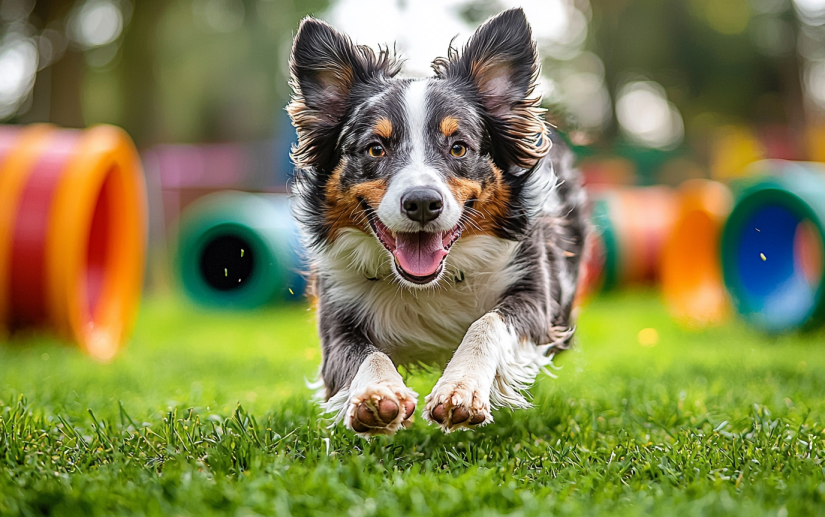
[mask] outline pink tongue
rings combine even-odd
[[[448,252],[444,249],[441,232],[434,233],[426,232],[419,232],[415,233],[396,233],[396,248],[393,253],[399,265],[404,271],[413,276],[424,277],[432,275],[437,271],[442,259]]]

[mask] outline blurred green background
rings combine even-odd
[[[708,164],[708,133],[723,124],[742,124],[759,129],[770,155],[786,158],[809,158],[805,129],[821,123],[825,106],[825,2],[821,0],[580,0],[389,0],[385,1],[263,0],[3,0],[0,7],[0,119],[10,123],[51,122],[74,128],[104,121],[125,127],[142,149],[157,143],[247,141],[291,134],[281,110],[287,101],[286,65],[291,37],[301,17],[310,14],[323,17],[365,44],[394,43],[406,61],[406,73],[424,75],[432,58],[445,54],[452,36],[461,44],[484,18],[506,7],[523,5],[531,22],[544,60],[541,88],[547,101],[577,143],[613,146],[616,140],[644,148],[666,150],[687,146],[700,163]]]

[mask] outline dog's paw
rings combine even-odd
[[[392,435],[402,427],[411,425],[413,416],[417,402],[417,394],[402,384],[398,385],[394,383],[382,382],[371,384],[351,395],[345,419],[345,426],[361,436],[367,438],[377,435]]]
[[[467,379],[456,381],[446,381],[440,380],[425,399],[425,405],[423,416],[428,421],[437,423],[446,432],[451,432],[457,430],[470,429],[491,423],[493,419],[490,411],[489,394],[477,387]]]

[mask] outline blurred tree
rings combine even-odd
[[[125,0],[2,0],[0,6],[16,3],[12,11],[23,13],[7,24],[0,18],[0,35],[16,30],[38,44],[42,55],[44,37],[57,35],[67,49],[46,63],[42,56],[33,91],[9,121],[26,123],[47,121],[77,128],[91,123],[106,122],[122,125],[142,148],[160,142],[186,142],[260,139],[284,129],[282,109],[288,99],[287,60],[291,36],[302,16],[324,11],[328,0],[293,2],[289,0],[143,0],[132,4]],[[111,17],[111,6],[120,11]],[[114,34],[110,42],[105,36]]]
[[[688,129],[705,126],[707,121],[770,124],[786,124],[800,132],[804,124],[798,58],[795,51],[796,29],[794,14],[789,1],[775,0],[592,0],[594,15],[591,42],[595,52],[603,59],[608,86],[614,90],[627,81],[639,77],[653,79],[665,87],[669,97],[682,111]]]
[[[136,6],[134,18],[123,42],[123,58],[118,66],[124,93],[124,110],[123,124],[144,145],[164,141],[184,142],[264,139],[278,130],[277,118],[287,99],[287,77],[286,58],[292,34],[302,16],[326,8],[326,0],[305,2],[298,6],[287,0],[150,0]]]
[[[118,103],[122,108],[122,117],[118,121],[132,136],[138,146],[147,146],[157,142],[158,118],[156,68],[155,63],[157,52],[156,28],[163,15],[169,2],[165,0],[138,0],[131,21],[124,33],[120,60],[110,73],[118,76],[119,81],[112,81],[112,88],[117,90]]]
[[[43,62],[36,78],[35,87],[31,101],[30,116],[23,119],[27,122],[31,119],[43,119],[34,121],[47,121],[69,127],[81,127],[83,123],[81,100],[82,81],[85,64],[82,53],[76,49],[66,49],[61,55],[53,56],[54,62],[46,67]],[[56,28],[62,33],[68,13],[75,2],[71,0],[36,1],[32,14],[32,21],[43,29],[47,27]],[[65,35],[61,45],[66,47]]]

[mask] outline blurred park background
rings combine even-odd
[[[286,66],[291,39],[300,18],[308,14],[322,17],[366,45],[393,44],[406,60],[405,73],[415,76],[428,75],[431,59],[444,54],[453,36],[459,45],[487,17],[507,7],[524,6],[544,60],[541,90],[562,128],[569,131],[575,143],[602,149],[636,148],[682,153],[695,162],[696,170],[663,171],[655,164],[641,167],[645,182],[677,181],[681,175],[709,175],[719,128],[732,125],[750,128],[767,157],[794,159],[818,158],[808,138],[825,117],[825,5],[822,0],[604,0],[486,0],[406,1],[162,0],[91,0],[61,1],[5,0],[0,5],[0,118],[7,123],[51,122],[71,128],[106,122],[124,127],[143,151],[159,144],[245,142],[292,139],[292,133],[282,111],[288,97]]]
[[[167,292],[181,285],[198,301],[253,307],[276,298],[300,298],[303,281],[287,273],[264,280],[253,275],[265,260],[284,271],[300,267],[296,241],[284,199],[259,194],[287,194],[292,168],[288,155],[296,135],[283,109],[289,98],[287,63],[292,38],[302,16],[320,16],[364,45],[394,44],[408,76],[428,76],[433,58],[445,55],[451,40],[459,47],[483,20],[507,7],[524,7],[543,61],[539,87],[550,120],[574,147],[592,198],[596,230],[584,272],[582,299],[605,288],[661,282],[673,316],[698,325],[726,320],[731,299],[739,312],[767,331],[786,331],[822,321],[825,314],[823,278],[825,182],[825,128],[825,0],[386,0],[309,0],[79,0],[63,1],[1,0],[0,13],[0,120],[9,128],[47,122],[71,129],[103,123],[121,127],[137,146],[146,188],[149,250],[145,285],[149,292]],[[276,232],[253,228],[246,234],[204,238],[218,223],[230,221],[252,228],[261,219],[287,221]],[[277,296],[268,287],[240,304],[242,292],[264,284],[278,286]],[[270,254],[253,250],[241,261],[257,234]],[[84,261],[105,265],[107,254],[90,251]],[[107,234],[102,221],[89,235]],[[769,203],[742,200],[767,196]],[[99,249],[112,240],[101,236]]]
[[[825,0],[132,0],[0,0],[0,515],[401,515],[519,512],[524,515],[821,515],[825,502],[822,353],[825,290]],[[364,442],[321,418],[303,382],[316,374],[320,353],[313,315],[306,306],[300,249],[286,198],[292,168],[287,155],[296,135],[286,115],[288,54],[300,18],[310,14],[325,19],[363,45],[395,44],[408,76],[425,76],[434,57],[445,55],[452,39],[460,46],[487,16],[517,5],[526,9],[543,60],[540,87],[549,118],[575,149],[592,201],[595,226],[582,275],[576,348],[556,358],[558,380],[541,376],[533,390],[535,410],[495,412],[496,424],[472,433],[443,435],[420,420],[391,440]],[[413,374],[409,385],[426,396],[438,371]]]
[[[539,87],[550,120],[574,147],[593,200],[596,228],[583,280],[583,297],[605,288],[662,281],[674,315],[701,324],[725,320],[731,298],[739,311],[769,330],[788,330],[825,318],[822,214],[825,210],[825,168],[809,162],[825,162],[825,0],[384,0],[141,0],[79,0],[63,1],[1,0],[0,13],[0,120],[8,128],[46,122],[73,129],[104,123],[122,127],[138,148],[148,200],[148,292],[167,292],[179,284],[200,300],[262,282],[244,282],[255,266],[227,262],[226,255],[251,244],[248,237],[230,236],[211,246],[204,245],[200,228],[191,244],[186,231],[233,218],[243,204],[246,227],[263,218],[288,219],[284,201],[270,197],[253,211],[251,197],[220,197],[227,190],[258,194],[287,193],[292,169],[288,154],[296,135],[283,109],[289,98],[287,63],[292,38],[302,16],[320,16],[364,45],[394,44],[408,76],[428,76],[433,58],[445,55],[451,40],[459,47],[483,20],[505,8],[521,6],[529,17],[543,62]],[[790,192],[788,199],[733,210],[755,178],[774,178],[757,189]],[[296,277],[275,276],[267,282],[280,284],[280,298],[299,297],[303,284]],[[278,249],[299,247],[288,228],[280,228]],[[256,306],[274,297],[262,292],[246,306]],[[295,255],[269,261],[295,265]],[[216,297],[217,306],[233,300]],[[729,295],[721,286],[724,274]]]

